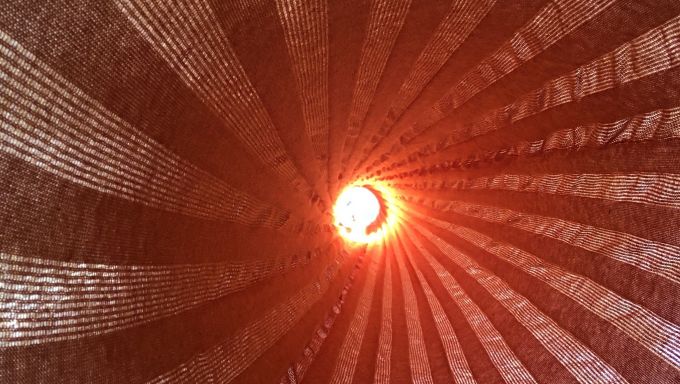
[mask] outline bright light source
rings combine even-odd
[[[353,186],[344,190],[338,198],[335,205],[334,210],[335,223],[338,228],[341,235],[349,240],[360,243],[367,243],[373,241],[375,236],[371,236],[367,231],[368,227],[375,222],[380,214],[381,206],[377,196],[369,189],[361,186]]]

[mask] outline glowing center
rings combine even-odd
[[[345,189],[337,199],[334,211],[335,221],[342,235],[350,240],[358,242],[367,242],[368,236],[366,232],[367,228],[378,218],[381,208],[379,200],[372,191],[364,187],[355,186]]]

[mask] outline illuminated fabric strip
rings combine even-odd
[[[468,189],[497,189],[517,191],[579,196],[589,198],[646,204],[651,204],[676,208],[680,208],[680,175],[672,174],[640,173],[624,174],[569,174],[558,174],[542,175],[535,177],[524,175],[503,175],[495,177],[474,179],[464,187]]]
[[[252,155],[294,184],[297,188],[308,189],[308,185],[300,176],[288,155],[272,121],[228,41],[207,1],[181,2],[173,4],[162,1],[116,0],[116,4],[153,48],[166,60],[186,85],[198,95],[242,142]]]
[[[514,265],[526,273],[537,278],[553,288],[581,305],[587,310],[608,322],[680,371],[680,327],[660,317],[643,307],[635,304],[587,278],[566,271],[512,245],[499,242],[476,231],[432,218],[423,217],[429,222],[456,235],[507,262]]]
[[[221,15],[221,19],[224,23],[224,30],[229,31],[240,26],[245,23],[253,21],[253,16],[262,12],[267,2],[266,0],[230,0],[227,4],[228,4],[230,12],[226,12]]]
[[[326,0],[308,0],[298,1],[276,0],[279,18],[283,27],[287,48],[293,62],[293,72],[295,76],[307,133],[318,158],[323,159],[327,157],[328,151],[329,112],[328,101],[328,12]]]
[[[487,153],[481,157],[490,158],[500,153],[517,156],[525,156],[559,150],[577,151],[587,148],[601,148],[620,143],[630,143],[646,141],[660,141],[680,138],[680,107],[668,109],[657,110],[621,120],[611,123],[598,123],[559,130],[549,135],[544,139],[529,142],[524,141],[510,147]]]
[[[544,139],[530,142],[522,142],[508,149],[507,154],[519,156],[530,155],[558,150],[566,150],[575,151],[587,148],[601,148],[612,144],[667,140],[680,138],[680,107],[668,109],[657,110],[625,119],[619,120],[613,123],[599,123],[561,130],[551,134]]]
[[[402,284],[402,290],[404,302],[408,340],[409,361],[411,374],[411,381],[414,383],[433,383],[427,352],[420,321],[420,315],[414,289],[408,272],[404,264],[406,262],[400,244],[395,244],[395,250],[394,257],[397,264]]]
[[[0,100],[6,107],[0,117],[0,153],[17,157],[56,176],[97,191],[153,207],[190,216],[214,220],[224,220],[243,224],[277,228],[291,222],[289,212],[259,201],[188,163],[113,114],[49,68],[9,36],[0,32]]]
[[[451,274],[439,264],[431,264],[437,275],[451,297],[460,309],[468,323],[486,352],[495,367],[503,379],[508,383],[535,383],[536,381],[531,374],[517,357],[507,344],[502,336],[475,302],[469,297]]]
[[[242,329],[225,341],[185,363],[149,382],[152,383],[184,383],[207,382],[209,377],[219,377],[222,382],[230,382],[277,340],[285,334],[304,314],[321,295],[321,286],[317,283],[309,285],[292,297],[275,307],[264,316]]]
[[[28,258],[0,253],[0,268],[3,272],[0,300],[0,343],[5,346],[19,346],[73,339],[112,332],[146,323],[179,313],[204,303],[243,289],[256,282],[298,266],[309,261],[293,256],[277,257],[253,262],[158,266],[135,266],[75,263]]]
[[[352,98],[352,103],[344,146],[345,157],[344,166],[348,166],[346,162],[351,155],[357,138],[362,129],[365,118],[395,42],[403,26],[411,4],[411,0],[372,0],[369,21],[361,52],[361,59]]]
[[[389,384],[390,382],[392,347],[392,273],[391,260],[394,254],[390,251],[385,254],[385,270],[383,284],[383,291],[380,326],[380,332],[376,354],[374,380],[375,384]]]
[[[680,64],[680,17],[676,17],[663,25],[650,31],[591,62],[572,71],[568,74],[549,81],[542,87],[528,93],[512,103],[487,114],[480,119],[459,128],[454,126],[449,134],[437,143],[426,145],[415,153],[419,158],[445,150],[450,147],[474,137],[480,136],[500,129],[511,129],[513,123],[558,106],[579,101],[584,98],[651,75],[672,69]],[[392,169],[398,164],[394,164],[381,170]],[[666,110],[675,117],[676,110]],[[615,124],[626,124],[624,119]],[[631,123],[636,124],[635,118]],[[647,128],[641,124],[642,129]]]
[[[432,313],[436,327],[446,355],[450,372],[454,378],[456,383],[463,384],[474,384],[476,381],[468,365],[466,358],[446,313],[419,268],[415,264],[413,259],[416,257],[407,251],[406,254],[414,268],[417,278],[423,290]],[[418,244],[417,240],[404,229],[405,234],[414,244],[423,257],[429,256],[424,254],[425,250]]]
[[[495,4],[496,0],[486,0],[478,1],[467,0],[463,1],[452,1],[449,10],[416,60],[400,88],[379,131],[370,141],[376,143],[380,142],[389,132],[398,119],[420,94],[427,85],[445,64],[453,54],[468,37]],[[369,156],[374,148],[367,147],[364,153],[364,161]]]
[[[569,245],[591,251],[631,265],[680,284],[680,247],[674,245],[653,241],[622,232],[615,231],[561,219],[519,212],[503,208],[452,201],[434,200],[430,205],[437,210],[445,212],[454,212],[462,215],[479,218],[491,222],[507,225],[557,240]]]
[[[148,382],[152,384],[167,383],[185,383],[208,382],[213,378],[219,378],[220,382],[227,383],[232,381],[260,356],[291,329],[324,294],[328,288],[331,280],[336,276],[341,259],[337,259],[327,267],[321,279],[304,287],[294,295],[276,306],[260,318],[240,330],[225,340],[165,373]]]
[[[645,77],[671,69],[680,65],[680,17],[676,17],[661,26],[650,31],[591,62],[576,69],[565,75],[550,81],[541,87],[523,96],[513,103],[491,113],[480,121],[451,134],[444,141],[447,146],[496,130],[511,127],[511,124],[544,111],[567,103],[578,102],[584,98]]]
[[[461,180],[436,183],[435,188],[446,188],[462,190],[499,190],[567,195],[587,198],[663,206],[673,208],[680,208],[680,175],[667,173],[596,174],[549,174],[533,176],[525,175],[501,175],[490,177],[482,177],[469,180]],[[400,186],[412,186],[417,189],[431,189],[425,182],[420,184],[400,184]]]
[[[463,76],[463,78],[426,113],[421,121],[411,128],[410,132],[402,137],[404,141],[408,141],[430,126],[455,110],[476,95],[491,85],[512,72],[544,51],[576,29],[601,13],[613,4],[616,0],[553,0],[543,7],[533,19],[525,25],[495,52]]]
[[[356,264],[350,273],[346,283],[337,301],[328,312],[323,323],[315,331],[310,341],[304,349],[301,357],[289,367],[286,373],[280,380],[280,384],[295,384],[302,381],[307,371],[314,361],[326,339],[342,309],[343,304],[346,300],[355,279],[360,266],[365,256],[360,255]]]
[[[437,247],[442,253],[462,268],[496,299],[506,309],[581,383],[627,383],[625,379],[591,350],[572,335],[563,329],[549,317],[543,313],[524,297],[513,290],[502,280],[481,267],[469,257],[464,254],[450,244],[428,231],[423,227],[413,223],[414,228]],[[436,269],[444,268],[418,241],[414,235],[416,245],[429,263]]]
[[[447,160],[435,165],[418,168],[414,171],[433,170],[444,171],[455,166],[460,166],[469,160],[480,161],[494,159],[502,155],[517,156],[524,156],[542,154],[560,150],[571,151],[577,151],[589,148],[604,148],[614,144],[650,141],[661,141],[680,138],[680,107],[657,110],[618,120],[611,123],[596,123],[558,130],[541,139],[533,141],[521,141],[511,146],[491,151],[465,158],[460,157]],[[429,147],[418,152],[419,158],[441,151],[444,147],[437,146],[436,148]],[[384,175],[382,179],[389,180],[409,175],[412,171],[402,169],[400,173]],[[410,162],[417,162],[414,157]]]
[[[346,334],[331,377],[330,383],[335,384],[347,384],[352,383],[363,339],[365,335],[375,289],[377,269],[380,261],[379,256],[384,256],[384,248],[379,249],[367,250],[371,265],[368,269],[368,274],[359,298],[359,303],[353,315],[351,323]]]

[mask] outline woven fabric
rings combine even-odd
[[[680,3],[676,0],[282,0],[184,1],[132,0],[59,2],[3,0],[0,11],[0,383],[509,383],[680,383]],[[366,245],[352,244],[339,235],[333,223],[333,202],[345,186],[358,181],[390,190],[381,217],[395,224],[380,241]]]

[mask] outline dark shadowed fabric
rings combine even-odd
[[[49,1],[0,0],[0,384],[58,383],[680,383],[680,2],[676,0],[176,0]],[[359,246],[346,243],[333,226],[332,205],[340,190],[357,180],[391,189],[394,201],[387,211],[399,222],[380,242]]]

